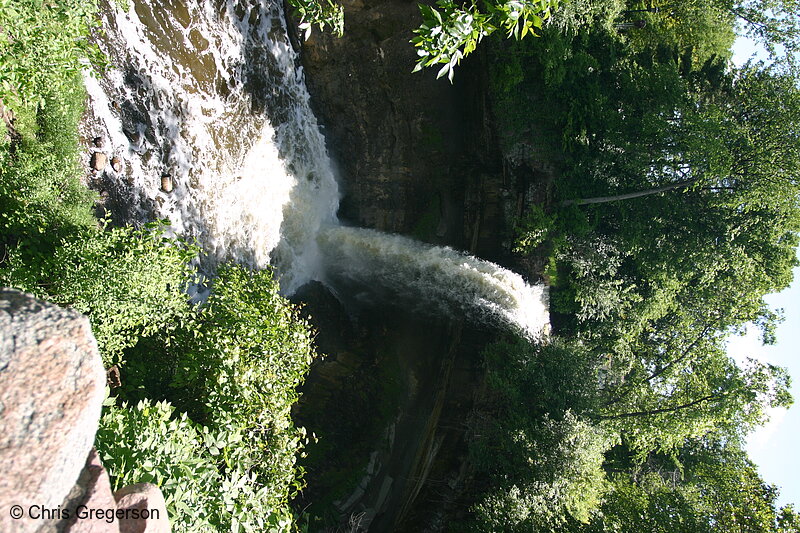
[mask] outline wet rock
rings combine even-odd
[[[114,365],[108,369],[106,373],[107,379],[107,385],[111,388],[117,388],[121,386],[121,376],[119,367],[116,365]]]
[[[139,518],[119,519],[119,533],[170,533],[170,527],[163,495],[156,485],[148,483],[141,483],[119,489],[115,495],[118,510],[127,511],[127,516]]]
[[[173,178],[168,174],[163,174],[161,177],[161,190],[166,193],[169,193],[173,191],[174,185]]]
[[[340,216],[359,225],[385,231],[410,234],[429,208],[430,199],[438,194],[458,197],[463,186],[463,170],[453,163],[463,161],[466,154],[476,154],[471,144],[468,110],[476,107],[465,101],[461,83],[468,78],[461,67],[455,86],[436,78],[436,69],[409,75],[417,57],[415,47],[407,45],[412,32],[420,23],[418,3],[393,0],[348,0],[343,2],[349,29],[342,38],[315,32],[303,44],[303,65],[315,113],[325,127],[327,145],[343,176],[347,176],[347,193],[341,202]],[[453,227],[447,237],[452,239],[459,228]]]
[[[141,143],[141,136],[138,131],[133,131],[125,130],[124,133],[127,138],[132,145],[137,146]]]
[[[111,159],[111,165],[114,171],[119,173],[122,169],[122,163],[119,157],[115,156]]]
[[[95,147],[99,148],[103,148],[105,141],[103,137],[98,136],[94,138],[92,142]]]
[[[61,308],[18,291],[3,288],[0,292],[0,427],[4,428],[0,436],[0,531],[36,531],[43,525],[40,519],[33,519],[26,512],[19,520],[12,520],[9,511],[14,504],[26,509],[38,505],[48,509],[59,507],[70,492],[84,467],[93,443],[104,395],[105,374],[88,319],[75,311]]]
[[[90,164],[91,168],[96,171],[101,171],[106,167],[108,163],[108,159],[107,155],[101,152],[94,152],[91,157]]]

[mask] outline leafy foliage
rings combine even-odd
[[[569,531],[588,533],[635,530],[656,533],[678,531],[696,532],[741,531],[759,533],[791,531],[791,524],[798,517],[790,505],[778,510],[776,503],[778,492],[776,487],[766,484],[759,476],[754,465],[741,450],[729,444],[703,440],[687,442],[680,453],[669,462],[663,458],[651,458],[647,464],[628,473],[618,473],[612,476],[611,489],[598,514],[587,524],[572,523]]]
[[[201,428],[190,421],[185,413],[173,419],[173,408],[166,402],[153,403],[143,400],[133,407],[126,404],[116,407],[112,400],[111,405],[107,405],[101,418],[96,436],[95,445],[112,482],[113,491],[133,483],[149,482],[158,485],[164,494],[171,523],[177,531],[208,531],[220,524],[227,502],[218,501],[224,497],[221,486],[224,479],[217,468],[216,462],[204,440],[204,435],[213,442],[207,428]]]
[[[0,144],[0,246],[6,248],[18,245],[47,253],[61,237],[75,230],[96,225],[91,209],[94,195],[80,183],[77,144],[77,125],[83,109],[84,94],[79,75],[64,81],[73,89],[62,93],[47,91],[40,98],[44,104],[17,108],[14,124],[16,138]]]
[[[492,460],[477,464],[478,468],[490,469],[495,485],[473,509],[479,531],[521,532],[558,531],[570,519],[586,523],[601,501],[606,489],[605,475],[602,468],[603,454],[612,444],[611,436],[585,420],[581,420],[571,411],[567,411],[561,420],[553,419],[546,415],[534,424],[504,428],[505,439],[498,442],[508,463],[500,464]]]
[[[471,53],[484,38],[498,30],[504,30],[509,37],[520,39],[542,28],[544,22],[558,6],[560,0],[511,0],[504,2],[485,2],[482,10],[475,1],[463,7],[449,0],[437,0],[437,8],[425,5],[420,5],[423,22],[416,31],[416,35],[411,41],[418,50],[419,57],[414,72],[433,65],[443,65],[437,74],[437,78],[447,75],[452,83],[455,68],[463,57]]]
[[[583,413],[591,412],[593,388],[592,363],[580,347],[559,342],[533,346],[523,339],[515,338],[490,345],[485,352],[489,398],[474,420],[476,437],[471,446],[471,456],[477,470],[489,478],[492,488],[484,493],[474,507],[475,529],[482,531],[558,531],[568,518],[586,522],[600,502],[605,489],[605,476],[602,469],[603,454],[613,444],[614,436],[586,418]]]
[[[77,90],[71,80],[83,69],[83,61],[87,59],[93,64],[99,66],[104,62],[99,50],[88,41],[89,30],[96,22],[94,16],[97,10],[96,1],[76,0],[0,0],[0,98],[7,106],[17,109],[28,106],[47,105],[41,96],[55,92],[72,92]]]
[[[313,355],[309,325],[298,316],[296,308],[278,294],[278,286],[268,271],[250,272],[239,266],[222,266],[214,281],[212,293],[203,305],[185,316],[175,330],[159,334],[126,351],[127,365],[123,367],[124,397],[134,400],[150,397],[169,401],[193,421],[203,425],[203,439],[225,482],[207,489],[209,498],[216,494],[207,512],[223,513],[214,522],[216,530],[227,530],[235,523],[245,531],[286,531],[293,518],[288,501],[302,485],[302,470],[294,464],[306,440],[304,429],[293,426],[290,410],[298,397],[296,388],[304,378]],[[219,505],[218,498],[225,498],[225,511],[215,511]],[[159,457],[164,451],[156,447],[149,453]]]
[[[322,31],[326,29],[333,32],[337,37],[343,35],[344,29],[344,12],[343,7],[332,0],[289,0],[289,4],[293,7],[295,15],[300,18],[299,29],[303,31],[306,40],[310,37],[312,30],[315,25]]]
[[[196,254],[196,249],[164,236],[162,226],[155,224],[140,230],[129,228],[86,229],[65,238],[53,252],[46,255],[37,250],[17,250],[10,253],[7,270],[3,275],[3,283],[33,293],[59,304],[70,306],[88,315],[106,365],[121,363],[123,350],[135,345],[140,337],[175,330],[179,321],[189,313],[190,308],[185,290],[193,272],[188,263]]]
[[[493,410],[478,433],[490,440],[476,460],[481,465],[495,464],[495,472],[515,472],[512,458],[534,448],[542,458],[553,443],[499,414],[513,405],[539,423],[573,408],[576,417],[619,444],[605,452],[605,469],[611,490],[583,525],[571,511],[563,528],[576,531],[730,531],[781,531],[774,493],[737,447],[748,433],[766,420],[769,407],[790,405],[789,378],[784,369],[752,361],[739,365],[726,355],[725,338],[751,322],[761,327],[765,342],[773,341],[777,314],[764,304],[764,295],[785,288],[791,282],[800,230],[800,141],[798,72],[790,60],[733,67],[728,61],[736,22],[749,9],[762,10],[744,24],[778,49],[798,19],[784,10],[794,2],[749,2],[745,5],[701,0],[667,5],[584,2],[564,7],[541,32],[543,38],[519,42],[490,41],[490,85],[498,130],[508,168],[540,168],[543,160],[556,168],[558,176],[548,194],[553,203],[535,206],[517,222],[516,254],[548,254],[551,267],[551,311],[556,334],[569,339],[570,351],[587,365],[577,370],[589,379],[577,397],[566,387],[563,402],[551,388],[576,370],[571,358],[555,355],[552,368],[540,365],[538,357],[519,357],[526,349],[507,345],[487,356],[512,370],[499,379],[495,369],[489,375],[490,390],[516,391],[516,380],[531,380],[521,389],[536,399],[509,401],[507,395],[492,396],[503,409]],[[500,530],[504,521],[532,530],[553,528],[547,517],[525,526],[524,509],[540,508],[515,475],[491,477],[494,488],[478,506],[486,530]],[[775,20],[767,7],[775,5],[783,20]],[[785,510],[786,525],[796,519],[791,509]],[[620,463],[614,456],[623,448],[628,459]],[[561,504],[553,496],[551,513]],[[540,376],[534,381],[524,367]]]
[[[195,424],[183,413],[177,416],[169,403],[144,400],[133,406],[114,406],[113,398],[101,418],[95,444],[112,481],[114,490],[133,483],[149,482],[159,485],[164,494],[172,526],[180,532],[233,531],[276,532],[291,531],[292,517],[285,506],[276,505],[275,485],[264,484],[241,458],[247,435],[246,428],[231,426],[217,430]]]

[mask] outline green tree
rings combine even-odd
[[[766,484],[744,452],[732,445],[711,440],[687,441],[668,467],[663,458],[651,460],[644,464],[613,475],[610,490],[599,511],[587,525],[572,523],[570,531],[586,533],[621,531],[641,531],[651,533],[685,532],[690,533],[718,533],[735,531],[745,533],[776,533],[785,531],[796,517],[791,506],[778,509],[776,501],[778,494],[776,487]]]
[[[591,410],[594,387],[593,362],[580,347],[555,340],[550,343],[533,345],[521,338],[512,338],[492,344],[485,350],[488,395],[472,422],[475,438],[470,445],[470,458],[480,475],[488,481],[473,509],[473,527],[480,531],[558,531],[568,518],[586,522],[600,502],[606,487],[602,468],[603,454],[614,443],[614,435],[590,420],[583,413]]]
[[[433,65],[442,65],[437,75],[439,78],[447,75],[452,83],[455,68],[463,57],[471,53],[484,38],[499,30],[505,31],[508,36],[518,39],[524,38],[528,33],[535,34],[558,6],[560,0],[508,0],[504,2],[485,1],[462,5],[457,4],[450,0],[438,0],[435,8],[421,3],[420,8],[423,20],[411,42],[418,48],[418,60],[414,72]]]

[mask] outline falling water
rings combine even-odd
[[[545,289],[525,284],[521,277],[494,264],[445,248],[425,245],[403,237],[339,226],[336,216],[339,194],[320,130],[310,109],[302,72],[288,38],[280,4],[266,0],[232,1],[133,0],[127,11],[107,4],[102,12],[105,35],[98,42],[114,66],[99,79],[86,78],[92,108],[91,134],[104,132],[109,144],[103,149],[122,157],[126,167],[119,173],[107,168],[104,174],[126,192],[132,204],[140,206],[139,218],[157,217],[169,220],[174,232],[197,241],[206,252],[202,267],[211,272],[219,262],[232,259],[259,269],[272,264],[280,276],[282,290],[288,294],[310,279],[382,289],[441,313],[462,312],[494,315],[536,337],[548,324]],[[171,193],[161,189],[162,177],[175,185]]]
[[[455,311],[479,319],[498,318],[520,330],[530,337],[537,337],[546,332],[549,321],[545,288],[539,285],[532,286],[525,283],[521,276],[490,262],[478,259],[447,247],[431,246],[397,235],[389,235],[373,230],[357,228],[336,227],[323,232],[320,241],[326,260],[328,278],[335,285],[346,285],[352,288],[357,287],[369,298],[377,294],[380,300],[397,302],[414,308],[421,313],[448,315]]]
[[[318,125],[308,106],[309,97],[294,53],[288,41],[280,4],[259,0],[243,3],[225,1],[136,0],[127,11],[106,4],[103,19],[104,36],[99,44],[115,67],[98,79],[87,78],[95,129],[106,131],[111,146],[104,148],[123,157],[126,163],[125,176],[109,173],[128,189],[133,202],[150,208],[158,218],[168,219],[175,232],[200,243],[206,254],[203,265],[208,271],[221,261],[232,259],[260,269],[272,263],[281,274],[282,289],[289,294],[307,280],[321,277],[316,237],[321,226],[334,223],[339,194]],[[175,184],[172,193],[160,190],[163,176]]]

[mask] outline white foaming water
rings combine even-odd
[[[431,310],[436,314],[450,314],[457,309],[468,314],[478,314],[479,318],[493,316],[517,328],[530,338],[537,338],[549,332],[549,317],[546,288],[539,285],[530,286],[517,274],[488,261],[481,260],[449,248],[429,245],[398,235],[389,235],[373,230],[358,228],[338,227],[324,231],[320,239],[327,266],[328,275],[334,283],[352,283],[367,289],[374,288],[381,298],[390,298],[402,302],[408,298],[419,303],[418,308]]]
[[[339,193],[316,120],[308,107],[309,97],[287,36],[280,4],[256,0],[245,5],[231,1],[184,3],[178,1],[136,0],[126,13],[108,5],[104,6],[102,49],[117,67],[104,74],[102,80],[87,78],[95,131],[106,130],[109,143],[103,150],[119,155],[125,162],[125,177],[107,170],[133,202],[143,206],[138,218],[153,217],[168,219],[175,233],[198,241],[207,255],[202,265],[211,272],[219,262],[232,259],[260,269],[272,263],[280,273],[283,292],[291,293],[302,283],[322,276],[315,237],[321,226],[335,223]],[[170,194],[160,190],[163,175],[172,178],[175,188]]]
[[[198,241],[206,253],[202,267],[211,273],[219,262],[231,259],[255,268],[275,265],[283,292],[289,295],[309,279],[380,288],[439,313],[463,312],[492,314],[535,338],[547,330],[548,320],[545,289],[526,285],[520,276],[496,265],[449,249],[421,244],[410,239],[369,230],[339,227],[336,215],[340,196],[319,128],[309,106],[309,96],[288,39],[280,2],[217,0],[134,0],[126,13],[107,3],[102,10],[105,35],[97,40],[114,67],[100,79],[86,78],[93,115],[86,135],[106,134],[105,152],[122,157],[125,169],[121,175],[108,168],[104,176],[116,184],[126,204],[139,207],[130,217],[141,220],[155,217],[168,219],[175,233]],[[175,183],[169,194],[160,189],[165,174]]]

